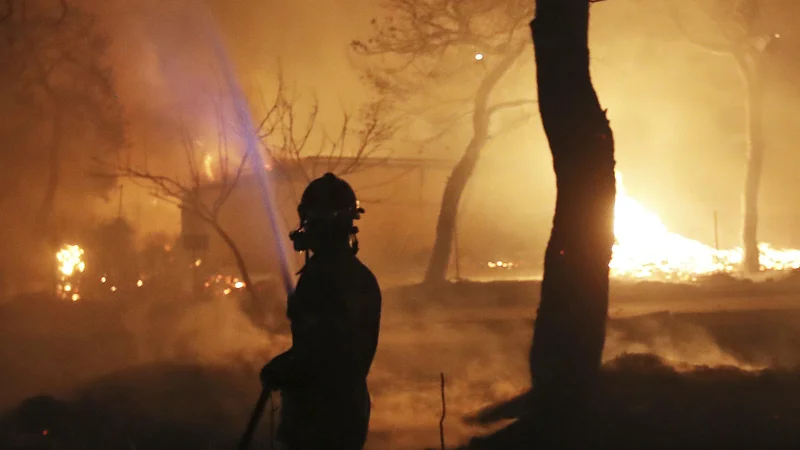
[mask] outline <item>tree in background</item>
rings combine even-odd
[[[369,56],[370,67],[366,70],[367,79],[394,100],[401,114],[412,116],[429,116],[440,130],[433,138],[445,136],[465,118],[471,119],[471,137],[461,157],[448,178],[442,198],[436,230],[436,238],[425,276],[425,282],[434,283],[445,281],[454,238],[460,201],[482,151],[498,131],[492,129],[493,120],[502,111],[534,103],[533,99],[521,97],[515,92],[502,98],[501,83],[519,63],[529,41],[525,27],[532,13],[531,2],[515,0],[489,1],[485,0],[385,0],[382,5],[387,17],[372,21],[376,31],[367,41],[354,41],[352,47],[359,54]]]
[[[535,18],[531,24],[535,53],[540,114],[551,150],[557,185],[557,199],[550,240],[546,249],[543,280],[530,357],[535,406],[542,414],[535,416],[547,441],[545,448],[582,448],[577,441],[583,437],[581,430],[593,388],[598,377],[604,345],[609,291],[609,268],[614,240],[613,222],[616,191],[613,134],[591,81],[588,36],[590,0],[537,0]]]
[[[760,0],[738,0],[732,1],[712,0],[705,5],[706,19],[714,23],[717,29],[710,37],[708,33],[697,33],[686,24],[679,7],[672,1],[668,2],[671,13],[682,34],[693,44],[711,53],[730,56],[735,63],[743,81],[745,93],[745,145],[746,165],[742,204],[742,224],[741,235],[743,251],[742,267],[745,273],[757,273],[760,269],[757,233],[758,217],[758,199],[765,148],[763,117],[764,91],[772,62],[771,57],[781,36],[768,22],[762,13],[762,6]]]
[[[95,160],[114,158],[125,142],[122,106],[115,97],[113,76],[104,59],[109,42],[107,37],[97,29],[93,16],[65,2],[28,2],[24,0],[9,0],[0,4],[0,114],[0,167],[6,170],[0,178],[0,202],[4,210],[14,210],[16,214],[3,217],[2,224],[7,258],[16,260],[14,266],[30,266],[31,270],[42,261],[30,261],[38,257],[54,259],[54,247],[61,245],[59,229],[87,217],[87,197],[104,196],[115,183],[113,179],[97,179],[85,176]],[[46,243],[46,256],[30,250]]]

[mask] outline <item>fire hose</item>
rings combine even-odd
[[[272,396],[272,392],[268,387],[264,387],[257,401],[245,431],[241,437],[236,450],[247,450],[251,443],[257,427],[265,409]]]

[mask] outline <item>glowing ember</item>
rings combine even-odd
[[[198,267],[202,264],[202,260],[200,259],[196,259],[194,262],[194,266],[197,267]]]
[[[139,279],[136,283],[137,287],[142,287],[143,285],[143,280]]]
[[[658,216],[627,195],[623,183],[621,174],[617,173],[617,190],[614,228],[616,243],[613,248],[613,257],[609,266],[613,277],[656,278],[683,280],[690,280],[700,275],[722,272],[732,272],[738,269],[742,259],[742,249],[719,250],[669,231]],[[768,244],[759,244],[760,253],[759,260],[763,270],[783,270],[800,268],[800,250],[784,250],[771,248]]]
[[[205,281],[203,285],[206,288],[217,294],[228,295],[232,293],[236,290],[240,290],[246,287],[246,283],[234,276],[229,275],[215,274]]]
[[[474,59],[477,61],[480,61],[484,59],[484,55],[481,53],[477,53],[474,55]]]

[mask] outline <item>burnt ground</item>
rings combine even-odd
[[[290,345],[285,337],[268,335],[254,329],[229,298],[200,304],[152,295],[148,297],[100,303],[68,304],[45,298],[20,299],[0,306],[0,411],[0,448],[166,449],[229,448],[243,428],[258,393],[257,370],[270,356]],[[652,283],[616,283],[613,289],[603,386],[597,403],[593,441],[598,448],[800,448],[800,325],[799,290],[793,282],[750,284],[731,280],[712,280],[694,287]],[[370,382],[374,405],[368,449],[438,448],[441,407],[439,373],[445,373],[447,406],[445,434],[448,446],[466,442],[470,436],[491,434],[521,413],[517,399],[529,386],[526,358],[538,294],[537,282],[455,283],[433,291],[410,287],[386,292],[382,338]],[[463,420],[486,406],[501,404],[491,413],[504,420],[487,425]],[[268,448],[269,413],[259,435],[261,448]],[[516,443],[493,441],[491,448],[516,448]],[[521,428],[534,426],[522,419]]]
[[[733,367],[684,367],[678,371],[653,355],[624,355],[607,363],[602,375],[600,392],[593,409],[587,448],[635,449],[640,448],[670,449],[675,448],[778,448],[793,449],[800,448],[800,408],[796,402],[800,393],[800,374],[791,371],[773,370],[745,372]],[[481,411],[474,419],[488,422],[505,418],[521,419],[498,433],[473,441],[470,449],[514,448],[524,440],[519,429],[536,429],[535,419],[526,417],[528,393]]]

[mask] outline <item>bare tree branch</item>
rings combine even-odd
[[[515,24],[525,23],[532,15],[532,3],[510,0],[495,2],[482,1],[464,2],[453,0],[387,0],[384,4],[385,9],[393,14],[383,21],[373,20],[376,31],[372,38],[367,41],[355,41],[351,44],[356,52],[366,55],[392,54],[403,55],[408,58],[403,64],[408,65],[410,61],[422,56],[440,55],[449,47],[456,45],[466,45],[478,48],[487,53],[502,52],[508,43],[507,37],[514,32]],[[494,23],[487,27],[489,21]]]
[[[498,112],[502,110],[515,108],[526,105],[533,105],[538,103],[538,101],[534,99],[522,99],[518,100],[509,101],[498,103],[488,108],[487,112],[491,115]],[[595,0],[598,1],[605,1],[603,0]]]
[[[311,94],[311,102],[305,113],[301,113],[301,99],[295,90],[287,91],[283,80],[279,77],[275,100],[271,108],[267,108],[259,130],[262,146],[269,149],[274,161],[281,169],[284,176],[290,176],[289,172],[298,173],[308,182],[315,176],[319,164],[324,163],[324,170],[343,175],[355,173],[366,159],[373,158],[380,152],[388,153],[387,144],[397,128],[397,118],[389,117],[384,100],[378,100],[363,106],[356,115],[343,111],[341,115],[341,122],[335,133],[329,133],[327,129],[320,124],[320,105],[315,95]]]
[[[502,111],[519,108],[521,106],[537,104],[538,100],[518,100],[516,101],[512,101],[502,102],[494,105],[488,109],[490,116],[490,120],[493,115]],[[512,122],[500,130],[490,134],[488,138],[490,140],[500,135],[515,129],[519,126],[528,121],[533,115],[525,115]]]
[[[720,55],[730,55],[737,51],[737,45],[732,42],[715,42],[704,36],[699,36],[690,32],[680,14],[676,0],[665,0],[669,12],[672,17],[674,22],[682,36],[689,42],[695,46],[705,51]]]

